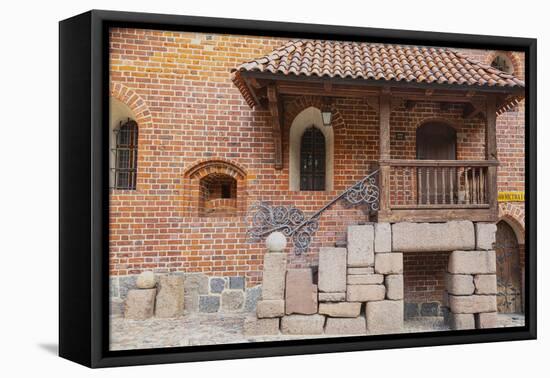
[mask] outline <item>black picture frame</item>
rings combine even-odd
[[[320,25],[138,13],[93,10],[60,22],[59,85],[60,148],[59,237],[59,353],[61,357],[93,368],[100,367],[197,361],[366,350],[535,339],[537,334],[536,299],[536,49],[536,39]],[[108,137],[101,127],[108,119],[108,31],[111,26],[167,30],[179,30],[204,32],[353,40],[407,44],[523,51],[526,59],[526,131],[525,135],[526,161],[526,251],[525,300],[526,323],[524,327],[463,331],[456,331],[257,343],[115,351],[108,351],[108,195]]]

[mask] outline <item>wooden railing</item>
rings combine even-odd
[[[380,167],[385,167],[384,173],[388,176],[383,180],[386,186],[380,189],[385,191],[386,201],[386,210],[410,209],[493,209],[496,205],[496,168],[499,163],[495,160],[472,161],[460,160],[386,160],[380,162]]]

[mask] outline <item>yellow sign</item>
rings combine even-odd
[[[525,198],[525,196],[524,191],[504,191],[502,192],[498,192],[498,202],[524,202]]]

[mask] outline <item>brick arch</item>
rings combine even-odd
[[[110,90],[110,96],[118,100],[130,108],[136,117],[135,121],[138,123],[138,127],[151,123],[152,119],[151,113],[146,102],[137,92],[121,83],[117,82],[111,81]]]
[[[290,127],[293,121],[299,113],[300,114],[304,110],[310,107],[314,107],[318,109],[322,109],[324,107],[323,98],[318,96],[301,96],[289,103],[285,104],[284,115],[284,123]],[[345,125],[344,120],[340,112],[333,102],[331,105],[332,117],[332,121],[331,126],[336,130],[344,127]]]
[[[232,161],[222,158],[212,158],[210,159],[205,159],[194,162],[190,167],[185,170],[183,175],[184,179],[183,195],[184,203],[184,215],[194,217],[202,216],[204,212],[203,206],[201,200],[201,180],[209,176],[227,176],[233,178],[236,182],[236,211],[234,215],[239,216],[245,216],[247,205],[247,193],[246,189],[247,173],[245,168]]]
[[[499,203],[499,220],[503,220],[511,226],[515,233],[518,240],[519,244],[525,244],[525,212],[523,208],[512,203]]]
[[[443,123],[453,128],[458,132],[463,126],[463,121],[458,119],[450,119],[450,118],[434,116],[435,117],[427,117],[416,123],[415,128],[415,130],[424,125],[430,123]]]
[[[512,74],[517,77],[523,77],[522,67],[521,60],[519,56],[513,52],[509,51],[494,51],[486,56],[485,63],[490,66],[494,59],[499,55],[504,55],[509,59],[513,66],[513,70]]]

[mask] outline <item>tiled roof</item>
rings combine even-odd
[[[239,73],[244,72],[257,72],[281,75],[293,75],[306,77],[377,80],[414,83],[455,85],[480,87],[523,88],[525,83],[514,76],[472,59],[458,52],[445,48],[369,43],[316,40],[292,40],[267,55],[242,64],[233,70],[233,80],[250,104],[246,88]]]

